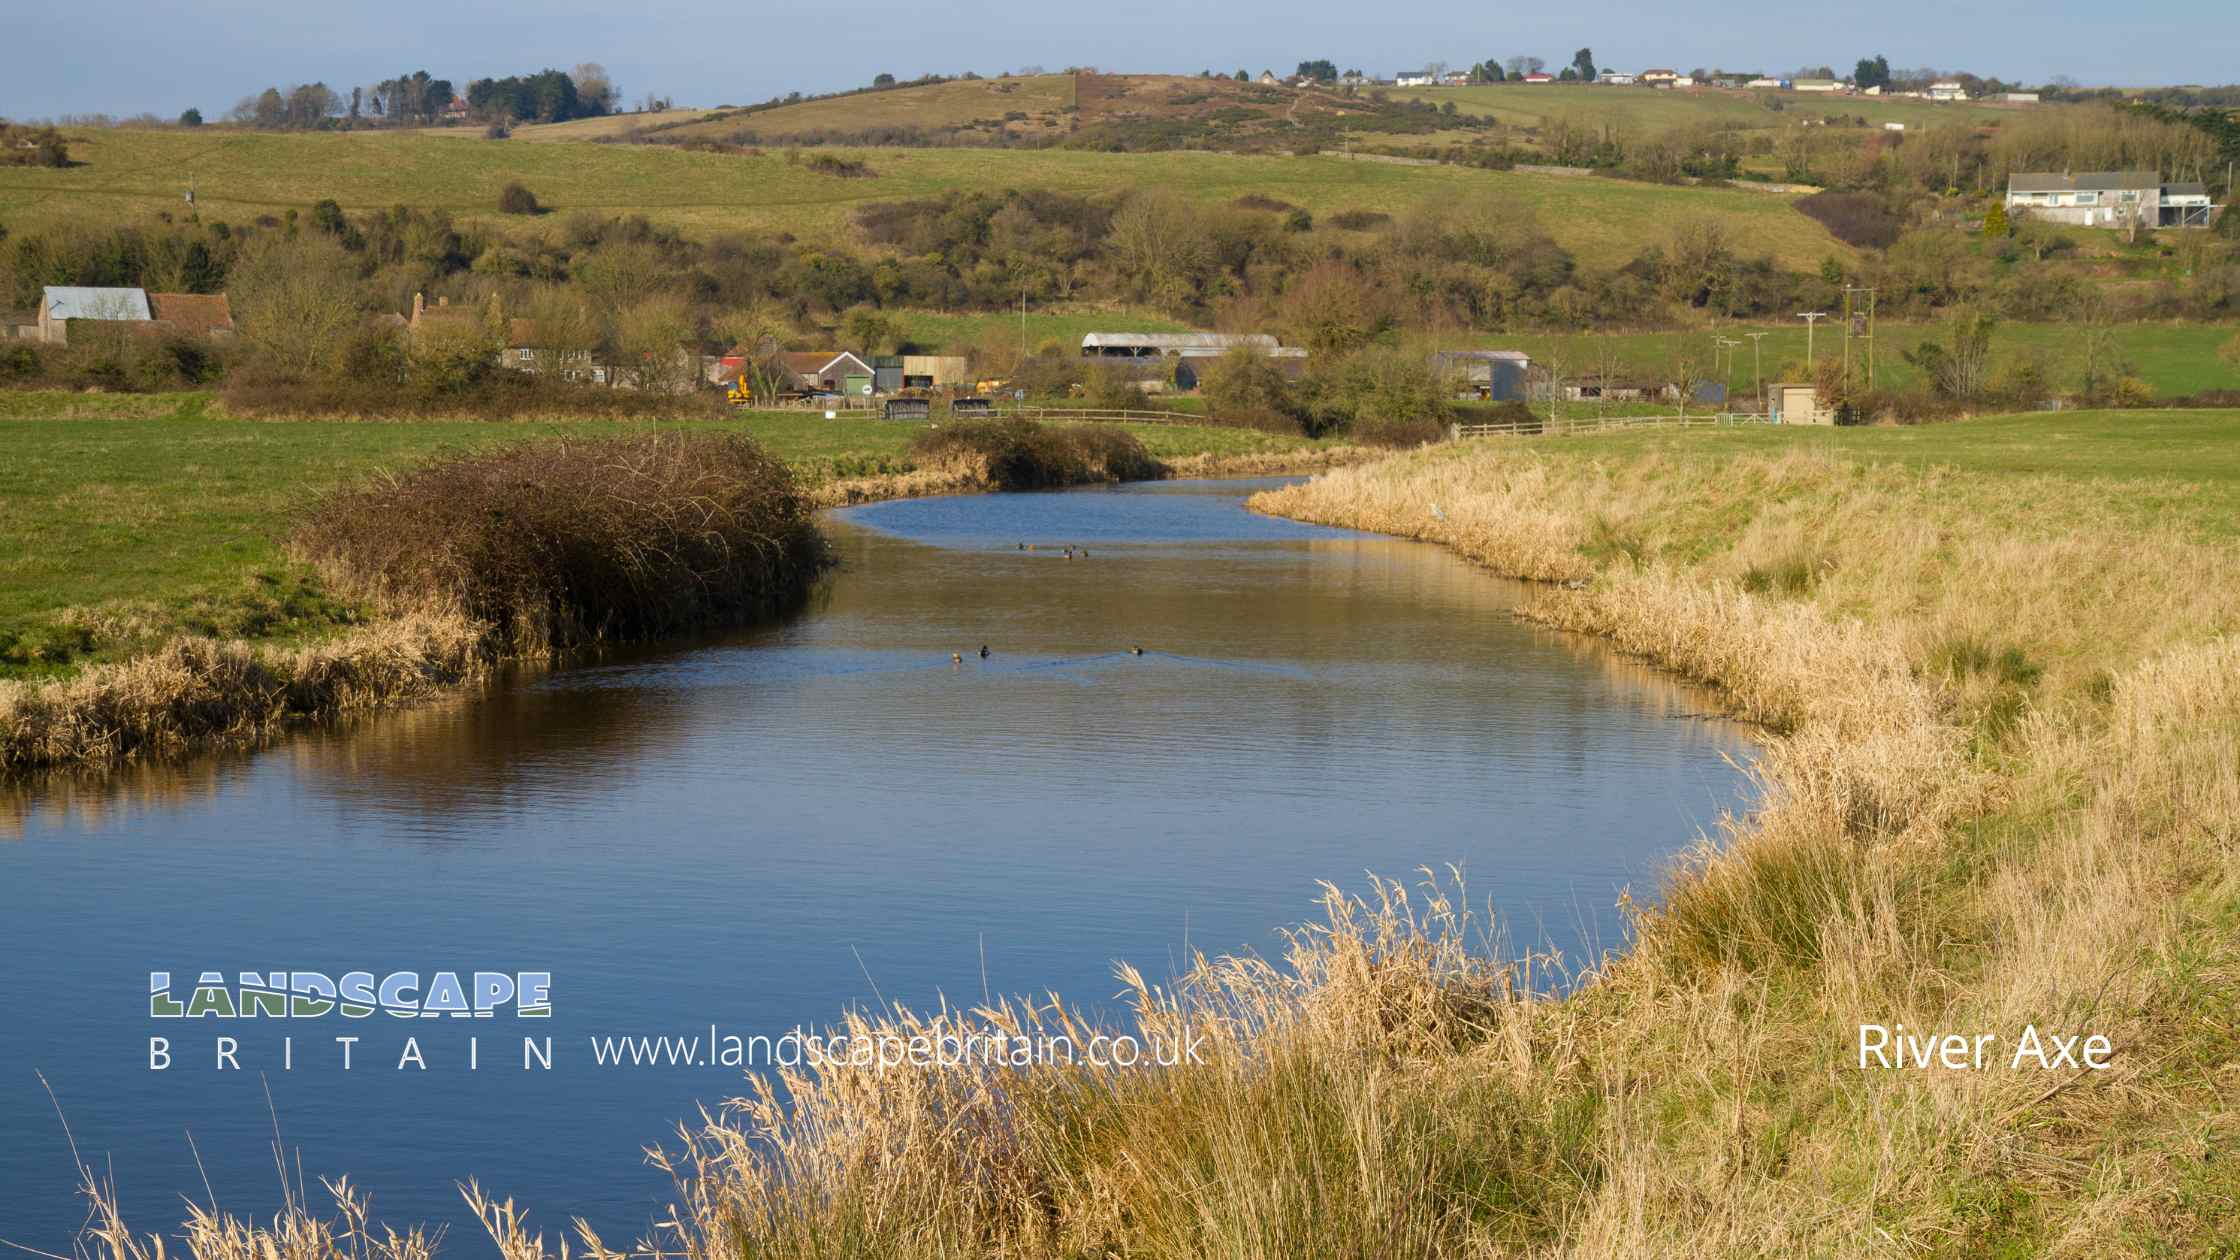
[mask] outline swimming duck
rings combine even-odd
[[[987,645],[984,644],[979,647],[979,658],[986,659],[990,657],[991,653]]]
[[[960,653],[952,652],[952,663],[961,663],[962,658]]]
[[[1139,645],[1132,647],[1131,654],[1139,657],[1144,654],[1144,650]]]

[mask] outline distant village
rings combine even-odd
[[[1662,90],[1704,89],[1776,91],[1825,96],[1848,96],[1954,102],[1982,99],[2007,104],[2037,104],[2042,94],[2036,91],[2004,90],[1971,92],[1968,82],[1957,78],[1932,81],[1921,87],[1903,89],[1833,77],[1742,75],[1684,72],[1662,67],[1631,71],[1599,69],[1589,78],[1570,65],[1553,74],[1547,72],[1539,58],[1519,58],[1518,72],[1489,73],[1490,62],[1459,71],[1435,64],[1382,77],[1351,69],[1331,79],[1305,72],[1280,77],[1270,70],[1263,70],[1256,80],[1264,85],[1309,88],[1333,84],[1342,88],[1424,88],[1459,87],[1504,82],[1538,85],[1563,83],[1587,86],[1634,87]]]

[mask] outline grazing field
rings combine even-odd
[[[1657,374],[1671,370],[1679,355],[1689,357],[1701,379],[1724,380],[1735,400],[1753,396],[1753,351],[1747,333],[1764,332],[1758,351],[1759,372],[1766,382],[1802,380],[1809,345],[1801,320],[1782,325],[1733,324],[1682,333],[1594,334],[1473,334],[1466,342],[1475,347],[1519,349],[1544,362],[1552,355],[1563,359],[1567,375],[1596,370],[1607,352],[1621,374]],[[2217,390],[2240,390],[2240,367],[2218,359],[2217,348],[2235,335],[2232,325],[2181,323],[2122,324],[2111,329],[2115,358],[2164,399]],[[2073,383],[2088,330],[2076,324],[2001,323],[1993,334],[1992,353],[1995,365],[2032,357],[2042,364],[2056,390]],[[1925,339],[1945,336],[1941,325],[1885,323],[1877,325],[1876,380],[1882,388],[1907,388],[1921,383],[1920,372],[1903,357]],[[1809,347],[1816,360],[1839,356],[1843,342],[1839,319],[1821,321]],[[1741,344],[1720,349],[1716,370],[1712,367],[1715,337]]]
[[[1023,114],[1009,129],[1029,131],[1063,131],[1068,127],[1067,114],[1076,104],[1075,75],[1066,74],[958,80],[813,99],[766,109],[698,111],[698,120],[660,131],[663,138],[722,140],[741,130],[772,137],[818,132],[855,132],[885,128],[914,128],[928,131],[983,123],[1001,126],[1009,114]]]
[[[1944,469],[1974,478],[2053,477],[2089,486],[2102,509],[2138,525],[2176,526],[2225,537],[2240,534],[2240,409],[2069,411],[1993,416],[1948,423],[1898,427],[1739,426],[1707,431],[1650,431],[1560,439],[1560,451],[1569,457],[1662,458],[1709,470],[1745,455],[1774,456],[1793,451],[1860,464],[1899,465],[1920,473]],[[2034,509],[2050,505],[2043,499],[2028,503]]]
[[[690,152],[666,146],[475,141],[407,133],[282,134],[224,131],[102,129],[73,132],[73,154],[82,164],[66,170],[0,169],[0,222],[18,230],[69,223],[142,221],[159,212],[179,212],[190,179],[204,217],[239,221],[306,208],[326,197],[355,212],[405,204],[503,224],[512,232],[549,231],[568,213],[641,214],[701,237],[732,230],[788,231],[807,239],[850,240],[852,210],[865,203],[932,196],[946,191],[1045,188],[1090,195],[1159,187],[1207,204],[1256,193],[1304,207],[1319,217],[1352,209],[1405,213],[1427,207],[1494,201],[1535,212],[1544,228],[1589,267],[1620,266],[1687,218],[1717,219],[1734,239],[1792,269],[1811,269],[1830,256],[1851,260],[1857,255],[1781,197],[1726,187],[1683,187],[1422,165],[1200,152],[1113,154],[1061,150],[845,149],[870,168],[865,178],[827,174],[773,152],[754,157]],[[496,213],[497,194],[508,182],[524,183],[552,213],[528,221]]]
[[[602,421],[498,423],[470,422],[246,421],[205,416],[206,395],[97,396],[100,407],[71,395],[0,393],[0,541],[0,676],[52,674],[81,660],[122,656],[184,631],[257,640],[314,638],[354,615],[322,594],[280,546],[290,512],[318,492],[382,470],[530,439],[602,436],[677,427],[747,433],[811,481],[905,471],[916,425],[858,417],[827,421],[816,413],[763,413],[681,426]],[[1242,429],[1128,425],[1154,458],[1287,452],[1311,448],[1310,442]],[[77,419],[24,418],[44,414],[77,414]]]
[[[542,124],[517,124],[511,128],[511,140],[540,143],[616,139],[643,128],[686,123],[708,116],[709,110],[684,108],[645,113],[628,113]],[[425,128],[416,134],[442,137],[484,139],[484,129],[481,125],[463,125]]]
[[[1718,89],[1662,90],[1637,86],[1609,86],[1553,83],[1534,85],[1504,83],[1433,89],[1392,89],[1392,97],[1455,105],[1458,112],[1494,118],[1508,125],[1535,129],[1560,116],[1591,126],[1615,126],[1637,134],[1702,123],[1778,126],[1830,115],[1865,117],[1870,123],[1903,122],[1912,127],[1955,122],[1979,123],[2014,117],[2023,110],[2061,106],[2008,106],[1976,102],[1946,103],[1915,100]],[[1766,107],[1769,99],[1781,102],[1779,113]]]

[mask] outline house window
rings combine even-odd
[[[517,353],[520,360],[525,362],[532,361],[535,356],[535,350],[528,348],[520,348]]]
[[[2095,192],[2080,192],[2075,195],[2075,204],[2082,206],[2090,206],[2099,204],[2099,194]]]

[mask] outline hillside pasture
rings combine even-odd
[[[1257,194],[1306,208],[1319,220],[1344,209],[1404,214],[1426,207],[1502,202],[1534,213],[1557,241],[1591,267],[1619,266],[1688,218],[1717,219],[1751,254],[1768,253],[1783,267],[1809,270],[1831,255],[1849,261],[1855,253],[1780,197],[1726,187],[1679,187],[1434,165],[1349,161],[1337,156],[1247,156],[1204,152],[1122,153],[934,148],[832,150],[867,165],[866,177],[831,175],[776,152],[755,156],[694,152],[658,145],[478,141],[386,132],[327,134],[91,129],[74,134],[72,149],[82,164],[65,170],[14,168],[0,172],[0,221],[13,229],[145,221],[159,212],[184,213],[183,194],[192,179],[203,217],[244,222],[333,198],[347,210],[368,211],[402,204],[500,224],[508,232],[550,231],[555,215],[527,223],[496,213],[499,189],[518,180],[560,217],[580,210],[602,215],[642,214],[702,239],[724,231],[785,231],[808,240],[851,241],[851,213],[862,204],[934,196],[948,191],[1040,188],[1097,196],[1156,186],[1207,204]]]
[[[726,140],[743,131],[767,138],[817,133],[851,133],[907,127],[930,132],[987,123],[1017,132],[1050,132],[1068,129],[1068,112],[1075,104],[1075,75],[1055,74],[946,81],[819,98],[769,108],[704,111],[678,125],[661,125],[652,133],[661,140]],[[1009,114],[1022,114],[1024,118],[1004,122]]]
[[[1544,362],[1555,356],[1566,364],[1567,375],[1596,370],[1607,354],[1620,374],[1665,375],[1684,355],[1692,362],[1700,379],[1723,380],[1738,403],[1754,396],[1751,332],[1765,332],[1757,353],[1764,382],[1806,380],[1807,334],[1800,321],[1783,325],[1729,324],[1713,330],[1620,334],[1476,334],[1456,341],[1474,348],[1518,349]],[[2240,390],[2240,369],[2217,358],[2217,347],[2234,334],[2229,324],[2139,323],[2116,326],[2112,331],[2116,358],[2163,399],[2217,390]],[[2041,364],[2055,389],[2070,385],[2079,369],[2086,330],[2078,324],[1999,323],[1992,338],[1994,368],[2032,357]],[[1921,384],[1921,373],[1903,357],[1926,339],[1944,337],[1943,325],[1884,323],[1877,325],[1876,380],[1881,388],[1909,388]],[[1842,353],[1840,318],[1821,322],[1808,348],[1822,362]],[[1719,351],[1718,370],[1713,370],[1714,337],[1741,343]]]

